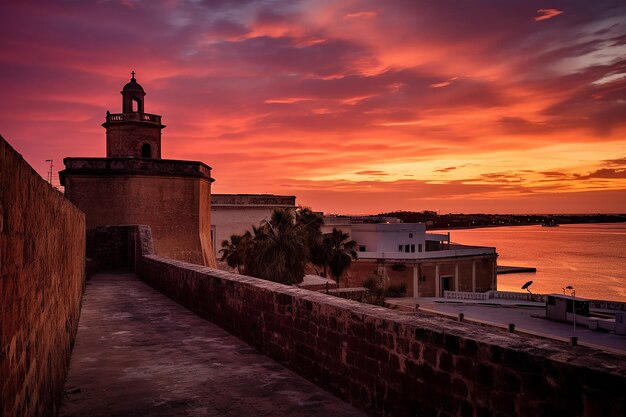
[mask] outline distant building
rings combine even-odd
[[[156,254],[162,256],[204,265],[215,266],[215,258],[210,239],[211,221],[210,216],[211,186],[211,168],[202,162],[161,159],[161,130],[165,127],[161,122],[161,116],[144,112],[144,90],[137,82],[133,75],[122,91],[122,113],[114,114],[107,112],[105,122],[102,126],[106,129],[106,158],[64,158],[65,170],[60,172],[61,183],[65,186],[66,197],[85,213],[87,228],[109,225],[144,224],[151,226]]]
[[[287,209],[295,211],[296,207],[296,197],[270,194],[211,194],[211,218],[212,222],[211,235],[216,257],[220,258],[221,241],[228,240],[233,235],[241,235],[248,231],[252,232],[252,226],[257,226],[264,220],[269,220],[274,210]]]
[[[497,255],[495,247],[483,247],[462,245],[451,243],[449,234],[427,234],[423,223],[401,223],[395,218],[384,218],[384,222],[374,223],[358,218],[332,216],[325,218],[324,232],[337,228],[350,235],[358,244],[358,260],[354,262],[342,282],[346,286],[360,286],[368,279],[374,279],[384,286],[405,284],[408,296],[439,297],[444,296],[444,291],[483,292],[496,289],[496,263]]]

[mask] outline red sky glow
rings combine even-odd
[[[395,210],[437,210],[441,212],[534,213],[569,213],[626,212],[626,4],[620,0],[489,1],[415,0],[58,0],[54,1],[8,0],[0,8],[0,133],[45,178],[51,158],[58,172],[65,156],[105,156],[105,111],[121,112],[121,89],[133,71],[146,92],[145,112],[164,115],[163,158],[200,160],[213,167],[214,193],[267,193],[297,195],[297,203],[325,212],[364,214]]]

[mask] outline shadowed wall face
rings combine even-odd
[[[49,186],[4,139],[0,137],[0,379],[0,415],[8,417],[55,415],[58,408],[72,344],[76,333],[80,311],[80,304],[84,286],[85,228],[84,215],[57,191]]]

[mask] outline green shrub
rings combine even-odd
[[[367,278],[363,283],[362,286],[373,292],[379,288],[380,288],[377,278],[373,277],[369,277],[371,278]]]
[[[392,270],[395,271],[401,272],[406,270],[406,264],[396,263],[392,265]]]
[[[406,285],[405,283],[401,283],[398,285],[389,285],[385,290],[385,296],[388,297],[401,297],[405,295],[406,295],[407,290]]]

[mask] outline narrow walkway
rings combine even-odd
[[[64,417],[77,416],[256,416],[366,416],[363,412],[354,408],[268,358],[211,323],[200,318],[143,283],[133,274],[103,274],[93,276],[87,285],[75,348],[73,352],[60,415]]]

